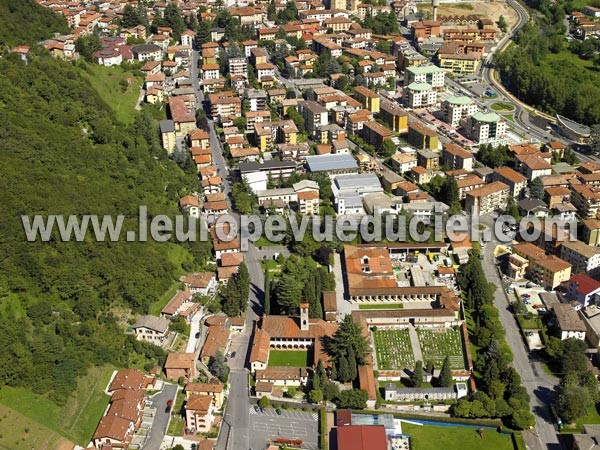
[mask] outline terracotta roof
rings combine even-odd
[[[359,379],[360,389],[366,391],[368,395],[369,400],[377,400],[377,386],[375,380],[373,369],[371,365],[363,365],[358,367],[358,373]]]
[[[93,439],[111,438],[117,441],[124,442],[129,439],[128,431],[132,421],[113,415],[107,415],[102,417],[94,434]]]
[[[169,353],[165,362],[164,367],[166,369],[187,369],[191,367],[195,364],[196,356],[194,353]]]
[[[256,371],[256,381],[267,380],[300,380],[300,379],[308,376],[307,368],[297,367],[290,367],[270,366],[265,369]]]
[[[180,197],[179,203],[180,207],[189,206],[199,207],[200,206],[199,201],[197,197],[192,195],[187,195],[181,198]]]
[[[166,306],[162,309],[161,313],[163,314],[172,315],[176,313],[178,309],[182,306],[183,303],[192,300],[192,293],[187,289],[184,291],[178,290],[171,299]]]
[[[273,389],[274,384],[271,382],[260,381],[256,382],[255,387],[256,392],[265,393],[271,393]]]
[[[187,285],[191,288],[207,288],[211,282],[215,277],[214,273],[208,272],[202,272],[198,273],[194,273],[183,276],[180,279],[183,283]]]
[[[203,346],[200,355],[202,358],[207,357],[212,357],[216,355],[218,351],[224,350],[227,346],[229,338],[229,330],[222,326],[217,325],[208,327],[207,335]]]
[[[527,181],[527,178],[512,169],[508,167],[499,167],[494,171],[503,178],[514,183],[523,183]]]
[[[142,371],[135,369],[124,369],[118,371],[115,375],[108,388],[108,392],[115,391],[120,389],[135,390],[140,390],[145,387],[146,375]]]
[[[240,252],[234,252],[230,253],[227,253],[221,256],[220,264],[222,267],[239,266],[244,260],[244,254]]]
[[[507,185],[499,181],[495,181],[482,187],[471,190],[466,195],[474,197],[480,197],[490,195],[505,189],[508,190],[509,188]]]
[[[186,392],[193,393],[219,393],[223,392],[224,387],[222,383],[218,382],[212,382],[208,383],[187,383],[184,389]]]
[[[212,397],[205,395],[196,395],[192,394],[188,399],[185,405],[185,410],[196,411],[202,414],[208,414],[210,407],[212,403]]]
[[[270,337],[267,332],[261,329],[256,329],[253,339],[249,361],[252,362],[257,362],[268,363],[268,359],[270,343]]]
[[[342,426],[337,428],[337,441],[339,449],[348,450],[384,450],[388,449],[384,425],[350,425],[348,426]]]

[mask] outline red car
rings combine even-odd
[[[167,405],[165,411],[166,413],[167,411],[167,413],[171,411],[173,403],[173,400],[169,400],[167,401]]]

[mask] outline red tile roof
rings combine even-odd
[[[387,450],[387,443],[384,425],[351,425],[337,428],[337,432],[338,448],[345,450]]]
[[[585,274],[576,274],[571,277],[570,282],[577,284],[577,291],[581,294],[588,295],[597,290],[600,289],[600,282],[596,280]]]

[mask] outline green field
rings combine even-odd
[[[497,111],[511,111],[515,108],[509,103],[505,102],[496,102],[498,103],[494,103],[491,105],[491,109]]]
[[[377,366],[379,370],[400,370],[413,367],[415,362],[410,340],[409,331],[405,329],[387,330],[378,330],[373,331],[373,336],[377,361]]]
[[[83,74],[115,113],[118,120],[124,123],[131,123],[136,113],[135,106],[140,93],[140,89],[142,82],[140,78],[134,76],[132,72],[124,71],[120,66],[106,67],[95,64],[87,64]],[[120,83],[124,80],[129,83],[125,91]]]
[[[149,306],[148,313],[152,315],[158,316],[162,310],[173,296],[176,292],[180,286],[180,282],[173,282],[172,286],[159,298],[160,299]]]
[[[88,444],[105,409],[110,398],[102,392],[107,384],[114,369],[114,366],[107,365],[90,369],[87,375],[79,379],[78,386],[64,406],[60,406],[45,397],[22,388],[3,387],[0,391],[0,404],[5,406],[25,416],[36,424],[36,429],[42,426],[51,430],[80,445]]]
[[[451,367],[454,369],[465,369],[462,345],[461,331],[450,328],[444,328],[442,329],[417,329],[422,353],[425,361],[432,361],[436,367],[441,367],[446,356],[449,356]]]
[[[410,424],[403,422],[402,427],[403,434],[407,434],[411,436],[411,450],[479,450],[483,449],[506,450],[514,450],[511,435],[507,434],[500,434],[492,429],[485,429],[483,433],[482,439],[475,428],[439,426],[427,425],[422,426]]]
[[[359,305],[359,309],[364,310],[386,310],[399,309],[403,309],[403,304],[399,303],[395,303],[391,304],[374,304],[376,305],[363,304]]]
[[[268,366],[282,366],[303,367],[307,367],[308,363],[308,351],[292,350],[270,350],[269,357]]]
[[[588,412],[586,416],[578,419],[574,425],[564,427],[560,432],[566,434],[583,433],[583,424],[600,424],[600,414],[599,407],[600,409],[600,404],[596,404],[588,408]]]

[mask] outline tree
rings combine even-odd
[[[355,366],[364,364],[366,355],[368,350],[368,342],[362,333],[362,329],[361,325],[353,321],[351,315],[347,314],[344,318],[329,342],[327,344],[327,350],[332,356],[336,362],[338,371],[338,378],[344,381],[348,381],[352,379],[353,372],[347,364],[354,362],[347,359],[351,356],[355,362]]]
[[[185,28],[185,24],[183,19],[183,15],[175,3],[169,2],[166,7],[164,13],[164,20],[167,26],[172,29],[172,35],[175,40],[179,42],[181,35]]]
[[[530,194],[532,198],[539,199],[543,199],[544,195],[544,186],[542,181],[542,177],[538,177],[531,181],[530,188]]]
[[[229,368],[226,364],[224,356],[219,349],[214,356],[210,357],[209,361],[207,366],[211,373],[217,377],[220,381],[224,383],[227,381],[229,373]]]
[[[342,391],[338,394],[336,399],[336,403],[339,408],[358,409],[362,409],[366,408],[367,398],[368,400],[368,395],[366,391],[358,389],[351,389]]]
[[[75,44],[75,49],[86,61],[91,62],[95,62],[94,60],[93,53],[101,49],[102,48],[99,37],[94,34],[90,34],[76,39]]]
[[[413,387],[418,388],[422,386],[423,378],[423,365],[422,361],[417,361],[415,365],[415,367],[412,373],[410,378],[411,384]]]
[[[271,293],[271,289],[270,270],[266,266],[264,276],[264,311],[265,315],[270,315],[271,306],[270,299]]]
[[[143,23],[138,9],[134,7],[130,4],[126,4],[123,11],[123,15],[121,19],[121,26],[125,28],[132,28]]]
[[[309,394],[309,398],[311,402],[317,404],[323,401],[323,393],[321,390],[316,389],[312,390],[311,390]]]
[[[305,131],[305,121],[303,116],[299,113],[295,107],[289,107],[286,112],[287,117],[292,120],[298,129],[299,132],[301,133]]]
[[[450,361],[448,356],[446,356],[443,362],[441,370],[439,375],[438,382],[441,387],[448,387],[452,386],[452,373],[450,365]]]
[[[600,155],[600,124],[596,124],[591,127],[591,136],[590,149],[592,153],[596,155]]]
[[[330,381],[327,380],[322,383],[321,391],[322,389],[324,400],[330,401],[336,398],[339,393],[339,389],[337,385],[334,383]]]
[[[338,369],[337,374],[340,381],[345,383],[352,380],[350,370],[349,362],[346,356],[340,356],[338,359]]]
[[[564,422],[569,423],[573,422],[580,417],[584,417],[587,413],[587,409],[591,403],[588,390],[579,386],[572,386],[561,390],[558,395],[555,407],[558,414]]]
[[[498,21],[498,26],[501,30],[502,32],[506,32],[508,26],[506,21],[503,15],[500,15]]]
[[[270,402],[268,398],[269,397],[263,396],[259,399],[258,404],[258,406],[262,408],[267,408],[270,406]]]
[[[383,144],[381,148],[380,155],[385,158],[390,157],[396,153],[397,147],[391,139],[387,139],[383,141]]]

